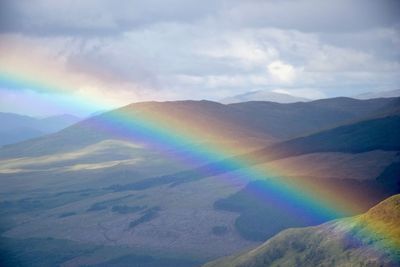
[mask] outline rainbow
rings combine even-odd
[[[245,151],[246,148],[226,142],[220,142],[226,137],[219,130],[213,131],[215,125],[206,128],[177,120],[171,121],[169,117],[153,110],[142,110],[138,112],[127,106],[87,120],[91,127],[114,135],[119,137],[133,139],[148,143],[155,149],[168,152],[172,149],[178,158],[183,160],[191,166],[200,165],[206,162],[217,162],[206,169],[198,169],[214,176],[219,174],[227,173],[236,179],[247,181],[261,180],[266,181],[257,188],[253,189],[253,193],[264,200],[266,204],[285,210],[292,216],[296,218],[310,218],[320,221],[326,221],[337,218],[356,214],[360,212],[360,208],[351,196],[344,196],[339,192],[332,191],[323,183],[315,184],[305,179],[296,179],[285,177],[285,170],[273,169],[262,165],[253,166],[254,159],[243,157],[232,157],[234,151]],[[95,99],[91,98],[83,99],[72,94],[71,85],[51,79],[44,75],[38,74],[20,73],[15,65],[11,70],[4,64],[0,64],[0,86],[9,90],[19,90],[30,89],[45,93],[57,93],[71,95],[68,101],[61,103],[64,107],[82,110],[90,110],[103,109],[105,104],[102,98]],[[203,139],[205,131],[212,131],[211,144],[207,143],[199,146],[196,141]],[[371,232],[375,233],[374,227],[370,226]],[[381,230],[380,235],[386,235]],[[225,178],[228,182],[230,178]],[[386,237],[390,240],[390,236]]]

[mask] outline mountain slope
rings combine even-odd
[[[40,136],[58,131],[71,125],[79,121],[79,118],[68,114],[53,116],[41,119],[31,117],[17,114],[9,113],[0,113],[0,124],[2,127],[0,130],[0,146],[20,142],[28,139],[35,138]]]
[[[235,256],[229,257],[206,264],[205,267],[236,267],[287,266],[396,266],[400,263],[400,229],[398,225],[400,218],[400,195],[395,195],[377,205],[364,214],[357,216],[333,221],[314,227],[288,229],[283,231],[260,246],[248,252]]]
[[[221,142],[261,138],[262,148],[266,145],[271,148],[275,139],[269,145],[262,142],[269,141],[268,128],[263,122],[269,113],[267,107],[259,113],[253,112],[245,113],[231,105],[226,105],[205,101],[179,101],[162,103],[152,102],[134,104],[123,108],[126,118],[119,120],[109,120],[101,115],[79,123],[52,135],[1,149],[0,174],[1,214],[0,226],[5,230],[3,236],[14,240],[31,238],[71,240],[99,245],[118,245],[138,247],[151,251],[160,251],[169,255],[180,254],[196,256],[204,260],[234,253],[259,244],[242,237],[235,224],[240,215],[215,208],[212,204],[221,199],[226,199],[245,188],[249,180],[236,178],[226,164],[206,165],[207,159],[191,162],[178,160],[173,150],[161,151],[141,142],[154,137],[129,135],[128,118],[144,114],[161,120],[179,133],[181,131],[197,137],[194,141],[198,147],[189,147],[195,151],[203,148],[203,142],[222,136]],[[373,173],[379,174],[386,165],[391,164],[396,152],[372,151],[370,155],[346,153],[345,157],[328,152],[332,156],[323,161],[335,161],[339,166],[343,160],[349,163],[345,168],[352,168],[353,157],[359,157],[359,164]],[[336,111],[334,103],[329,114],[356,114],[351,118],[360,118],[377,109],[373,104],[363,109],[364,102],[342,99],[322,101],[321,109],[332,103],[340,102]],[[355,191],[361,191],[371,199],[370,195],[352,183],[343,181],[341,188],[350,187],[342,196],[351,195]],[[374,170],[374,157],[383,157],[381,153],[387,153],[388,157],[380,167]],[[283,113],[280,120],[290,125],[292,113]],[[298,117],[312,127],[313,116]],[[219,157],[246,153],[238,151],[223,153]],[[341,102],[358,103],[362,107],[351,109],[353,105]],[[344,176],[338,175],[330,184],[335,184]],[[395,166],[387,171],[395,176],[397,170]],[[339,122],[347,121],[349,115],[344,115]],[[267,216],[276,223],[279,217]],[[63,255],[61,249],[51,254]],[[378,109],[386,109],[388,101]],[[283,110],[286,105],[278,106]],[[160,139],[168,143],[169,139]],[[273,159],[266,157],[263,161]],[[16,158],[9,159],[10,155]]]
[[[229,104],[255,120],[263,127],[262,130],[279,139],[290,139],[346,124],[354,122],[371,117],[382,116],[386,116],[399,111],[400,103],[400,98],[382,99],[360,100],[342,97],[337,98],[325,99],[302,103],[282,104],[270,102],[250,102],[233,104]]]
[[[357,153],[380,149],[381,150],[396,151],[400,150],[400,116],[391,116],[387,117],[363,121],[352,124],[339,127],[318,133],[305,137],[303,137],[288,141],[280,145],[281,148],[286,147],[295,153],[301,153],[301,154],[317,152],[340,152]]]
[[[166,128],[160,124],[166,124],[171,130],[167,133],[172,137],[181,134],[196,135],[192,140],[193,144],[220,142],[226,142],[230,143],[241,142],[269,144],[276,140],[260,130],[258,125],[239,111],[231,107],[210,101],[175,101],[173,102],[145,102],[132,104],[119,109],[90,118],[54,134],[25,142],[5,147],[0,151],[0,158],[27,156],[36,156],[69,151],[93,144],[108,139],[128,140],[138,143],[154,144],[157,140],[149,134],[153,127],[146,127],[147,122],[155,124],[157,129],[162,131]],[[146,122],[137,124],[136,117],[142,118]]]
[[[57,133],[18,144],[8,146],[0,149],[0,158],[28,156],[39,156],[47,154],[70,151],[108,139],[136,139],[132,135],[128,137],[124,125],[135,121],[131,117],[149,117],[150,123],[154,117],[173,128],[171,134],[182,133],[193,136],[193,142],[200,144],[206,142],[217,143],[226,142],[231,144],[240,143],[242,147],[248,146],[255,148],[271,144],[278,141],[293,138],[361,119],[386,110],[398,107],[399,99],[381,99],[364,101],[345,98],[338,98],[315,101],[306,103],[282,104],[267,102],[251,102],[227,105],[209,101],[148,102],[132,104],[122,108],[90,118]],[[120,114],[124,114],[123,122],[115,122],[115,117],[119,118]],[[144,131],[139,128],[135,128],[134,131]],[[237,150],[236,154],[242,152]],[[132,140],[136,142],[141,140]]]
[[[400,116],[393,116],[383,118],[368,120],[323,131],[309,136],[298,138],[268,146],[262,149],[239,155],[234,157],[212,162],[193,169],[186,170],[177,173],[150,178],[143,182],[114,186],[113,190],[120,191],[141,189],[166,184],[172,184],[189,182],[237,170],[243,165],[233,164],[225,164],[228,162],[246,162],[246,167],[250,167],[254,165],[262,164],[285,158],[320,152],[331,152],[358,153],[376,150],[391,151],[400,151]]]

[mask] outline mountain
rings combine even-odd
[[[241,94],[234,96],[221,99],[221,102],[226,104],[253,101],[267,101],[280,103],[284,103],[305,102],[310,101],[310,99],[299,97],[298,97],[283,93],[279,93],[270,91],[251,91],[253,92],[249,92],[242,94]]]
[[[381,202],[362,215],[337,220],[313,227],[288,229],[281,232],[258,247],[242,254],[221,259],[204,265],[204,267],[237,267],[290,266],[394,266],[400,265],[400,229],[398,225],[400,218],[400,195],[395,195]]]
[[[287,214],[274,211],[265,198],[254,193],[260,187],[260,172],[271,179],[298,179],[330,193],[340,194],[349,206],[360,205],[356,212],[364,212],[393,191],[378,194],[380,183],[386,188],[393,188],[397,181],[399,151],[379,147],[386,142],[395,147],[396,140],[388,137],[397,134],[396,114],[398,99],[357,100],[346,98],[336,98],[303,103],[283,104],[268,102],[251,102],[228,105],[207,101],[148,102],[134,104],[87,119],[55,133],[21,143],[4,146],[0,151],[0,266],[18,266],[20,261],[27,263],[36,262],[36,266],[131,266],[132,262],[147,264],[151,266],[197,266],[201,263],[257,246],[266,239],[289,227],[299,227],[315,225],[325,221],[287,219]],[[370,130],[375,146],[363,146],[356,136],[365,137]],[[368,148],[361,151],[343,150],[342,142],[348,139],[357,148]],[[320,135],[326,135],[331,139],[326,146],[321,145]],[[388,140],[381,138],[380,131],[385,131]],[[227,164],[236,159],[245,164]],[[302,142],[315,149],[303,149]],[[276,127],[273,123],[283,123],[285,127]],[[9,264],[3,264],[2,259],[10,259]],[[211,156],[206,150],[218,152]],[[271,154],[272,149],[281,153]],[[242,166],[243,172],[236,170]],[[192,138],[181,138],[186,135]]]
[[[224,105],[216,102],[206,101],[184,101],[135,103],[85,120],[59,132],[48,136],[5,147],[0,150],[0,158],[18,156],[41,155],[70,150],[93,144],[100,141],[110,139],[127,139],[127,136],[115,135],[119,126],[112,121],[124,114],[124,120],[132,123],[135,116],[159,120],[185,134],[196,135],[196,143],[227,143],[227,146],[238,148],[235,144],[241,144],[242,149],[246,145],[249,149],[267,145],[279,141],[294,138],[355,121],[360,120],[373,114],[382,113],[390,107],[398,107],[400,102],[398,98],[366,100],[357,100],[349,98],[334,98],[302,103],[282,104],[270,102],[252,102]]]
[[[233,144],[237,142],[243,144],[247,142],[250,146],[261,143],[268,144],[277,140],[261,130],[259,125],[244,114],[232,107],[211,101],[175,101],[171,102],[145,102],[132,104],[113,111],[101,114],[82,121],[61,131],[48,136],[5,147],[0,151],[0,158],[27,155],[42,155],[60,152],[69,151],[109,139],[128,140],[153,146],[154,140],[146,137],[146,133],[140,131],[147,131],[152,129],[144,129],[144,124],[126,129],[124,124],[137,125],[137,118],[152,121],[159,129],[163,123],[171,128],[170,135],[174,135],[175,128],[180,134],[193,135],[197,137],[190,140],[193,144],[211,143],[216,142]]]
[[[354,154],[355,153],[364,153],[377,150],[382,151],[386,151],[395,153],[400,150],[400,116],[391,116],[382,118],[367,120],[319,132],[311,135],[277,143],[258,150],[253,151],[220,161],[215,161],[197,168],[167,175],[148,179],[144,182],[134,183],[113,187],[117,191],[122,191],[134,189],[151,187],[155,185],[181,183],[188,182],[226,173],[240,169],[242,165],[232,164],[223,164],[230,161],[239,162],[245,161],[247,166],[253,166],[287,158],[316,153],[337,153],[337,152]]]
[[[67,114],[62,114],[60,115],[56,115],[40,119],[38,121],[41,129],[47,133],[50,133],[55,132],[74,124],[80,121],[81,120],[80,118],[73,115]]]
[[[249,102],[233,104],[228,105],[239,110],[254,120],[263,127],[263,131],[267,132],[274,137],[280,139],[290,139],[306,135],[323,130],[375,116],[386,116],[398,111],[400,107],[400,98],[362,100],[340,97],[306,102],[283,104],[268,102]]]
[[[366,99],[381,98],[385,98],[400,97],[400,89],[396,89],[398,90],[383,91],[379,92],[370,92],[359,94],[354,96],[354,98],[359,99]]]
[[[79,121],[80,119],[72,115],[65,114],[53,116],[41,119],[36,118],[27,116],[10,113],[0,113],[0,124],[4,126],[0,129],[0,146],[15,143],[34,138],[58,131],[71,125]]]

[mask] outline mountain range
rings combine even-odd
[[[399,97],[400,95],[400,89],[396,89],[396,90],[383,91],[379,92],[368,92],[360,94],[354,96],[354,98],[359,99],[363,99],[380,98],[384,98]]]
[[[221,99],[221,103],[226,103],[226,104],[243,102],[254,101],[266,101],[280,103],[286,103],[305,102],[310,101],[310,99],[299,97],[293,96],[289,94],[284,93],[272,92],[274,91],[257,90],[259,91],[253,91]]]
[[[34,138],[58,131],[78,122],[81,119],[75,116],[66,114],[53,116],[45,118],[40,119],[23,115],[16,114],[10,113],[0,113],[0,124],[3,126],[0,131],[0,146],[15,143]]]
[[[136,103],[80,121],[60,131],[0,148],[0,258],[9,260],[0,264],[6,266],[26,265],[37,266],[131,266],[132,261],[145,266],[197,266],[211,260],[258,247],[263,242],[288,228],[313,226],[318,231],[319,224],[327,220],[286,220],[285,211],[277,212],[253,191],[263,187],[268,181],[249,175],[261,170],[268,178],[314,186],[330,194],[340,194],[343,200],[355,207],[352,216],[364,212],[385,198],[399,192],[400,112],[400,98],[389,98],[362,100],[342,97],[312,101],[286,104],[260,101],[226,104],[208,101],[181,101]],[[306,256],[311,261],[304,261],[303,253],[298,259],[304,263],[319,262],[316,256]],[[282,265],[281,252],[277,252],[280,257],[275,263]],[[246,180],[240,176],[243,172],[247,174]],[[268,175],[275,169],[276,176]],[[306,234],[313,237],[313,230]],[[299,243],[305,235],[300,234]],[[307,248],[304,252],[313,255]],[[320,262],[326,264],[325,257]]]

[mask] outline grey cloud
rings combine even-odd
[[[242,0],[225,1],[221,0],[164,0],[130,1],[116,0],[56,1],[44,0],[18,1],[2,0],[0,11],[0,42],[5,33],[20,36],[19,42],[38,47],[45,47],[62,60],[70,72],[84,73],[102,80],[105,86],[117,91],[118,85],[134,84],[156,92],[160,99],[193,98],[217,98],[259,89],[288,89],[309,88],[327,95],[350,95],[349,90],[356,91],[397,88],[400,84],[398,76],[400,57],[399,1],[387,0],[374,1],[350,0],[323,1],[319,0]],[[267,67],[273,63],[289,67],[291,79],[274,79]],[[120,86],[126,90],[130,86]]]
[[[30,1],[22,0],[3,0],[1,3],[1,21],[0,30],[3,32],[20,32],[25,34],[38,35],[90,35],[94,36],[109,35],[113,35],[150,24],[166,22],[192,22],[209,15],[219,8],[219,1],[171,0],[159,1],[151,0],[143,1],[135,0],[131,1],[127,0],[89,0],[85,1],[69,0],[61,0],[57,1],[45,0],[34,0]]]
[[[272,27],[304,31],[331,32],[356,31],[373,27],[399,27],[400,2],[396,0],[341,0],[331,1],[309,0],[234,0],[230,1],[218,0],[165,0],[161,1],[153,0],[142,1],[136,0],[88,0],[84,1],[70,0],[60,0],[56,1],[46,0],[2,0],[1,5],[1,18],[0,31],[5,32],[19,32],[36,35],[112,35],[153,24],[166,22],[193,23],[199,20],[215,20],[215,27],[239,28],[246,27]]]
[[[236,5],[221,11],[226,22],[237,26],[258,27],[273,27],[314,32],[338,32],[359,31],[365,29],[376,27],[398,27],[400,20],[400,2],[396,0],[382,0],[378,1],[368,0],[338,0],[332,1],[310,0],[285,0],[275,1],[251,0],[249,1],[241,1]]]

